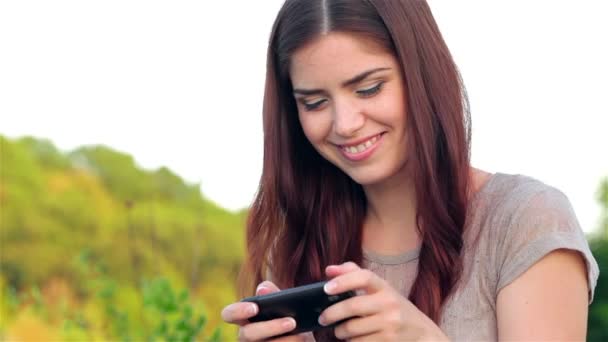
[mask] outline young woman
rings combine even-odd
[[[567,198],[558,190],[524,175],[490,174],[470,165],[470,122],[466,94],[454,63],[425,0],[287,0],[277,16],[269,44],[264,105],[264,162],[262,180],[247,224],[247,255],[243,270],[245,291],[261,294],[332,278],[325,290],[331,294],[355,289],[360,295],[327,308],[319,319],[323,325],[356,316],[332,330],[286,337],[281,340],[345,340],[358,341],[552,339],[585,340],[588,307],[599,271]],[[223,320],[240,325],[241,340],[265,340],[296,328],[293,319],[285,318],[251,324],[246,320],[258,311],[254,303],[233,303],[222,311]]]

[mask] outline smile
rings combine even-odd
[[[361,142],[356,145],[345,146],[343,145],[337,146],[343,155],[348,159],[354,161],[359,161],[368,158],[376,149],[379,145],[382,140],[384,133],[379,134],[374,136],[365,141]]]

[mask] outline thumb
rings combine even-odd
[[[267,280],[262,282],[257,286],[256,291],[256,295],[263,295],[280,291],[280,289],[272,282]]]

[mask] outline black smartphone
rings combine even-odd
[[[293,331],[280,336],[291,335],[331,327],[346,321],[346,319],[328,326],[322,326],[318,323],[318,319],[323,310],[332,305],[356,295],[354,291],[349,291],[344,293],[333,295],[329,295],[325,293],[323,287],[328,281],[324,281],[283,290],[277,292],[259,296],[248,297],[240,300],[244,302],[252,302],[258,305],[259,311],[257,315],[249,319],[250,322],[256,322],[285,317],[293,317],[296,321],[296,327]]]

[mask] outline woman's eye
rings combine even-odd
[[[303,106],[304,105],[306,110],[311,111],[309,110],[314,110],[320,107],[326,100],[327,99],[322,99],[315,102],[311,103],[309,103],[303,102]]]
[[[369,88],[356,91],[357,93],[358,94],[363,96],[364,97],[368,97],[373,95],[377,93],[381,88],[384,82],[380,82],[374,86]]]

